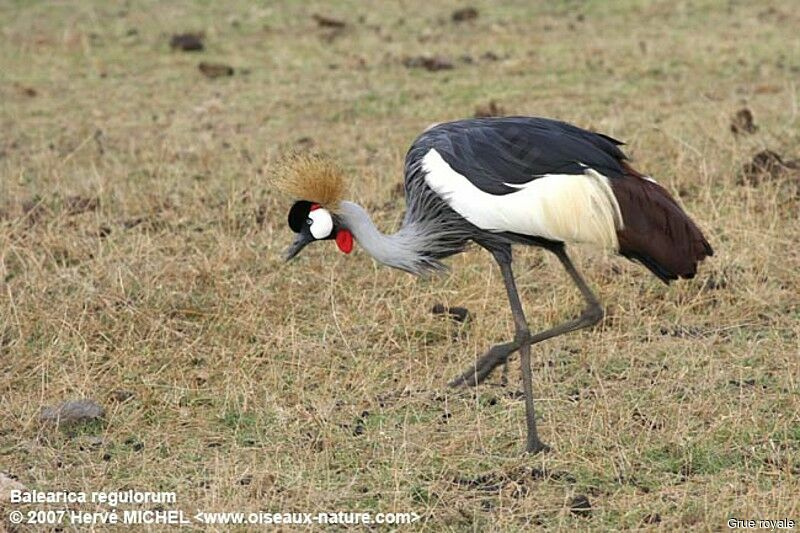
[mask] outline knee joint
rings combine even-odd
[[[582,314],[582,318],[590,325],[594,325],[600,322],[603,318],[605,314],[603,308],[599,304],[595,304],[586,309]]]
[[[519,347],[525,344],[529,344],[532,339],[531,331],[527,328],[523,329],[518,329],[515,334],[514,341]]]

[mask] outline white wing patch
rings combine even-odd
[[[617,231],[623,228],[621,212],[607,177],[588,167],[580,175],[552,174],[544,175],[524,184],[505,184],[519,190],[505,195],[489,194],[476,187],[464,176],[454,170],[434,148],[424,156],[422,163],[426,183],[458,213],[474,225],[484,230],[498,232],[511,232],[571,243],[588,243],[611,249],[618,249]]]

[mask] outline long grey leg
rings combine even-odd
[[[561,247],[553,250],[572,279],[579,289],[587,305],[585,309],[579,317],[534,335],[530,336],[530,343],[535,344],[556,336],[596,324],[603,318],[603,310],[598,300],[574,266],[562,246]],[[474,386],[484,381],[496,367],[506,362],[512,353],[522,346],[514,342],[495,346],[477,361],[475,365],[454,380],[450,382],[450,386],[468,385]]]
[[[530,361],[531,336],[516,286],[511,266],[510,258],[501,260],[497,255],[503,277],[515,324],[515,343],[519,345],[526,414],[527,434],[526,449],[527,453],[537,453],[548,448],[539,438],[536,425],[532,385],[532,373]]]

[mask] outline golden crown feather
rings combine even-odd
[[[316,203],[332,212],[337,212],[347,193],[346,179],[343,170],[334,161],[327,157],[315,154],[295,154],[286,158],[278,167],[274,176],[273,185],[284,194],[296,200],[304,200]]]

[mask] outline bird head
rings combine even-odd
[[[294,242],[285,252],[286,261],[292,259],[306,246],[315,241],[334,240],[343,253],[351,253],[353,246],[353,235],[344,225],[338,214],[341,202],[345,198],[346,190],[344,174],[340,168],[329,159],[313,155],[295,155],[287,159],[275,178],[275,185],[281,191],[296,200],[289,212],[288,223],[290,227],[296,234]]]
[[[295,202],[290,211],[288,217],[288,223],[290,227],[296,234],[294,242],[285,252],[285,257],[287,261],[293,258],[309,243],[322,240],[334,240],[341,251],[348,254],[353,250],[353,238],[351,233],[347,228],[343,227],[338,217],[319,204],[305,200]]]

